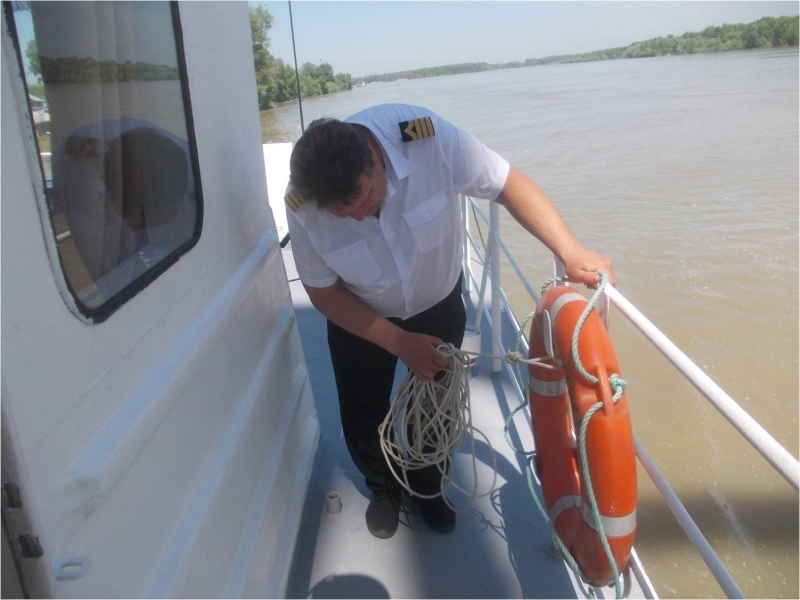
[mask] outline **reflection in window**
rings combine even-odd
[[[182,64],[173,23],[173,7],[167,2],[32,2],[13,4],[16,32],[27,80],[30,105],[47,182],[47,200],[62,270],[82,314],[96,321],[103,320],[124,301],[145,286],[195,243],[200,231],[202,211],[188,109],[181,78]]]

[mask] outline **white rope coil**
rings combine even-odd
[[[471,353],[464,352],[447,343],[436,348],[450,361],[439,381],[423,382],[409,372],[400,385],[389,412],[378,429],[383,454],[395,478],[411,496],[428,499],[441,495],[449,507],[459,514],[468,512],[474,499],[490,495],[496,485],[497,469],[495,454],[488,437],[472,425],[468,375]],[[465,490],[454,482],[451,454],[459,448],[466,437],[470,439],[474,486],[471,490]],[[478,493],[477,464],[475,449],[475,432],[484,439],[490,451],[493,464],[493,483],[486,492]],[[440,492],[426,496],[413,490],[407,472],[435,466],[442,475]],[[469,498],[464,508],[456,508],[444,493],[452,487]],[[392,462],[399,467],[401,475],[392,466]],[[413,439],[407,439],[411,432]]]

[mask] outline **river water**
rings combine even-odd
[[[694,55],[533,67],[445,77],[374,84],[348,92],[303,101],[305,124],[321,116],[341,118],[376,103],[401,102],[426,106],[482,139],[544,187],[582,244],[613,257],[619,290],[794,455],[798,457],[798,50],[792,49]],[[628,388],[634,432],[685,503],[688,510],[747,597],[798,598],[798,495],[620,314],[611,313],[612,338]],[[644,473],[640,468],[637,549],[661,597],[722,597],[722,592]],[[503,237],[536,288],[552,274],[549,252],[508,217],[503,224]],[[296,103],[261,113],[264,141],[294,141],[300,133]],[[520,320],[534,307],[507,264],[502,283]]]

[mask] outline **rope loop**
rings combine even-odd
[[[508,349],[506,349],[506,353],[501,359],[508,364],[517,366],[519,363],[528,364],[533,364],[541,366],[547,366],[542,364],[542,361],[548,357],[534,358],[526,358],[521,352]]]
[[[581,363],[578,351],[578,344],[580,333],[585,322],[598,301],[600,296],[604,291],[607,284],[607,276],[605,272],[599,270],[595,272],[601,276],[601,282],[588,302],[577,323],[573,332],[571,348],[573,360],[577,369],[583,378],[593,384],[598,384],[598,378],[587,372]],[[612,374],[609,378],[609,382],[614,393],[613,398],[615,402],[619,399],[627,386],[627,383],[617,374]]]
[[[614,402],[618,401],[622,395],[627,386],[627,382],[615,373],[610,376],[609,380],[611,387],[614,392],[613,397]]]
[[[438,346],[437,349],[438,352],[447,358],[454,356],[456,350],[453,344],[449,343],[443,343]]]
[[[598,508],[590,474],[586,446],[586,438],[588,426],[591,419],[596,412],[602,409],[604,403],[598,402],[587,411],[582,419],[578,437],[581,468],[583,474],[587,494],[594,522],[594,527],[600,539],[607,559],[612,569],[616,594],[616,598],[621,598],[622,594],[619,573],[602,523],[602,519]]]
[[[507,349],[506,353],[503,357],[503,361],[509,364],[515,364],[523,361],[525,358],[520,352]]]
[[[456,349],[455,352],[461,355],[466,356],[486,357],[494,359],[498,359],[506,363],[514,366],[517,371],[517,377],[520,388],[524,388],[524,382],[518,372],[518,367],[519,363],[533,365],[549,369],[556,368],[544,362],[550,358],[546,356],[532,359],[526,358],[523,354],[518,351],[512,351],[508,348],[505,354],[501,355],[497,355],[489,353],[474,352]],[[445,354],[449,357],[453,354]]]
[[[541,295],[544,295],[548,288],[552,285],[557,282],[564,282],[568,281],[568,277],[554,276],[547,280],[546,281],[541,289]]]

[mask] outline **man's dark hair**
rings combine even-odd
[[[361,175],[371,176],[375,168],[375,161],[365,136],[360,133],[356,126],[329,118],[314,120],[297,142],[292,152],[290,163],[290,182],[294,191],[307,201],[315,201],[319,208],[331,203],[349,204],[358,196],[360,189],[358,180]]]

